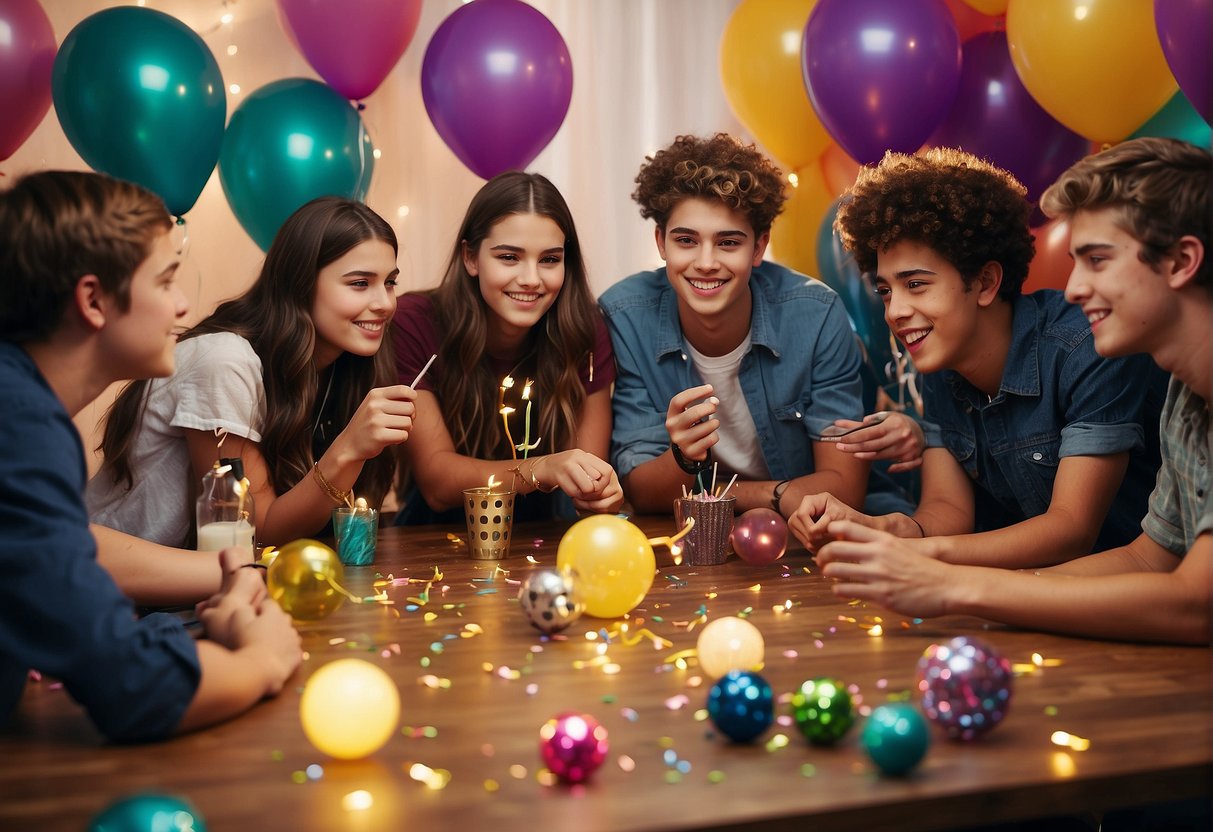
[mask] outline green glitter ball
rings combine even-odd
[[[854,723],[854,712],[851,698],[841,680],[826,678],[819,678],[804,682],[792,696],[791,702],[794,718],[804,736],[814,745],[830,745],[842,738]]]

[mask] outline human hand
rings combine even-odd
[[[222,575],[220,590],[195,606],[195,611],[209,639],[231,649],[236,649],[233,618],[241,608],[254,608],[268,596],[261,570],[253,568],[243,568],[251,563],[249,551],[243,547],[233,546],[221,550],[218,556]]]
[[[672,444],[677,445],[683,457],[693,461],[703,461],[708,452],[718,441],[719,420],[714,417],[719,400],[711,394],[713,389],[711,385],[702,385],[679,392],[670,400],[665,425]]]
[[[341,442],[355,459],[365,460],[377,457],[387,446],[403,444],[408,438],[415,413],[416,391],[405,385],[394,385],[370,390],[334,444]]]
[[[947,614],[948,592],[962,592],[965,569],[922,556],[916,550],[916,541],[904,539],[849,521],[834,521],[828,531],[833,540],[817,553],[816,560],[824,576],[837,581],[832,588],[834,593],[844,597],[875,602],[900,614],[923,618]]]
[[[830,493],[818,493],[804,496],[799,505],[788,518],[788,528],[801,543],[810,551],[816,551],[833,539],[828,530],[830,523],[836,520],[847,520],[858,523],[863,523],[871,518],[857,511]]]
[[[894,411],[883,411],[866,416],[862,421],[841,419],[834,422],[834,427],[823,434],[822,441],[834,441],[837,448],[862,460],[897,460],[888,469],[893,473],[911,470],[921,466],[926,443],[924,434],[920,425],[906,414]]]
[[[539,458],[531,470],[538,482],[558,487],[572,499],[577,511],[616,512],[623,505],[623,492],[615,472],[609,464],[594,455],[579,449],[573,449]]]

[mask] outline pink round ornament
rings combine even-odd
[[[958,636],[945,645],[933,644],[927,648],[917,664],[917,687],[922,696],[922,707],[928,718],[944,729],[950,739],[972,740],[996,726],[1006,715],[1011,697],[1013,676],[1010,662],[989,644],[972,637]]]
[[[779,513],[767,508],[754,508],[743,513],[735,521],[731,539],[734,551],[747,563],[761,565],[772,563],[782,557],[786,550],[788,530],[786,521]]]
[[[540,730],[540,753],[546,767],[561,780],[568,783],[580,783],[590,777],[600,766],[606,758],[609,748],[607,730],[589,715],[569,712],[558,715],[546,722]]]

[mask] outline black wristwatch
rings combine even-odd
[[[693,476],[698,474],[710,468],[713,462],[711,449],[709,448],[707,453],[702,461],[689,460],[685,458],[676,444],[671,443],[671,451],[676,464],[685,472]]]

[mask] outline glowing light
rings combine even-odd
[[[780,37],[781,46],[785,54],[799,56],[801,49],[802,35],[802,31],[798,29],[791,29],[783,32]]]
[[[402,205],[398,207],[396,214],[400,218],[404,218],[410,215],[410,207],[407,205]]]
[[[372,156],[377,160],[381,158],[383,152],[379,148],[375,148],[372,152]]]
[[[228,56],[233,56],[237,54],[238,48],[236,44],[232,44],[227,47],[226,52]]]
[[[229,24],[233,22],[234,16],[231,12],[228,12],[223,14],[220,18],[220,23],[225,25]]]
[[[240,94],[241,88],[239,84],[234,83],[229,86],[229,92],[234,95]]]
[[[169,80],[169,72],[163,67],[144,63],[139,69],[139,83],[142,88],[156,92],[162,92],[167,89]]]
[[[367,790],[356,790],[345,795],[342,799],[342,807],[347,811],[362,811],[371,808],[374,802],[373,796]]]
[[[787,174],[787,179],[790,185],[794,188],[798,187],[799,183],[799,177],[795,172],[791,172]]]
[[[1089,749],[1091,740],[1062,731],[1055,731],[1051,736],[1051,740],[1055,745],[1064,746],[1076,751],[1084,751]]]
[[[1079,5],[1074,8],[1074,15],[1075,19],[1080,21],[1085,20],[1089,12],[1089,7],[1084,5]]]

